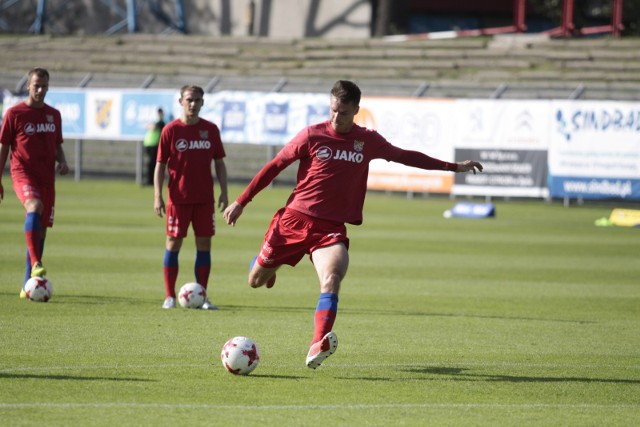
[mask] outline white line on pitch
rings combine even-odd
[[[27,408],[148,408],[175,409],[219,409],[242,410],[310,410],[341,409],[411,408],[491,408],[517,408],[582,409],[629,409],[640,408],[640,404],[559,404],[537,403],[510,404],[494,403],[432,403],[382,404],[304,405],[231,405],[197,404],[149,403],[129,403],[125,402],[99,403],[59,403],[33,402],[31,403],[0,403],[0,408],[16,408],[20,409]]]

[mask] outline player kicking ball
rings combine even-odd
[[[254,288],[266,285],[271,288],[275,283],[276,272],[282,264],[294,266],[308,253],[319,278],[320,292],[314,318],[314,333],[305,364],[314,370],[337,350],[338,340],[333,328],[337,312],[339,291],[349,265],[348,242],[346,224],[360,225],[367,186],[369,163],[375,159],[383,159],[422,169],[457,172],[482,171],[482,164],[470,160],[454,163],[447,162],[430,157],[420,152],[401,149],[393,145],[378,133],[355,124],[354,119],[359,109],[361,91],[354,82],[338,80],[331,90],[329,120],[304,128],[269,162],[257,174],[238,198],[224,212],[225,222],[234,226],[247,204],[281,172],[295,161],[299,161],[296,185],[285,206],[275,213],[267,231],[259,253],[250,268],[248,283]]]

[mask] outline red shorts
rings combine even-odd
[[[340,242],[344,242],[345,246],[349,248],[346,226],[342,223],[315,218],[291,209],[281,208],[274,216],[267,231],[258,259],[258,263],[265,268],[273,268],[285,264],[294,266],[307,254],[311,254],[314,250]]]
[[[26,180],[13,180],[13,186],[14,190],[21,203],[24,205],[25,201],[29,199],[39,199],[43,205],[43,211],[41,215],[41,227],[53,227],[54,222],[55,188],[54,186],[40,186]]]
[[[196,237],[212,237],[215,233],[215,215],[213,203],[190,204],[177,204],[167,203],[166,210],[166,235],[178,238],[186,237],[189,226],[191,223]]]

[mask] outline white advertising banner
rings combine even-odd
[[[217,124],[220,128],[222,141],[226,143],[241,143],[275,145],[284,145],[306,126],[327,120],[329,116],[329,96],[317,94],[288,94],[276,93],[224,91],[205,95],[205,103],[201,112],[201,116]]]
[[[419,151],[436,158],[447,161],[454,161],[453,141],[455,122],[455,100],[435,100],[396,98],[362,98],[356,121],[359,125],[376,130],[392,144],[405,149]],[[443,193],[450,193],[453,182],[453,174],[449,172],[427,171],[381,160],[374,160],[370,165],[368,187],[372,189]]]
[[[122,98],[122,91],[110,90],[99,91],[95,90],[91,90],[86,93],[86,102],[85,106],[86,110],[85,120],[85,138],[90,139],[117,139],[121,136]]]
[[[484,173],[475,174],[455,174],[439,171],[427,171],[377,159],[371,163],[368,185],[371,189],[504,197],[537,197],[640,200],[640,102],[595,101],[424,99],[385,97],[363,97],[356,120],[359,125],[379,131],[390,143],[405,149],[418,151],[446,161],[479,160],[485,167]],[[219,125],[223,143],[284,145],[304,127],[329,119],[329,94],[223,91],[205,94],[201,116]],[[178,91],[86,89],[64,88],[49,90],[46,102],[62,111],[64,138],[140,141],[157,107],[166,109],[168,120],[182,115]],[[4,92],[4,111],[27,96]]]
[[[559,197],[597,199],[619,198],[624,199],[640,199],[640,104],[631,102],[554,101],[550,110],[555,120],[550,134],[551,144],[549,155],[550,181],[549,185],[552,196]]]
[[[456,134],[454,138],[456,146],[455,160],[459,161],[470,159],[480,161],[484,167],[484,172],[480,174],[456,174],[453,194],[517,197],[544,197],[548,196],[547,179],[547,165],[549,118],[549,101],[522,100],[461,100],[456,101]]]

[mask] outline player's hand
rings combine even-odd
[[[62,163],[58,163],[56,168],[59,174],[61,175],[65,175],[69,172],[69,168],[67,163],[65,162],[60,162]]]
[[[483,167],[479,162],[468,160],[466,160],[461,162],[457,162],[457,171],[455,172],[465,172],[472,171],[475,176],[476,172],[476,168],[479,172],[483,172]]]
[[[230,225],[235,226],[237,220],[241,215],[243,211],[243,206],[236,201],[235,201],[225,209],[223,216],[226,222]]]
[[[163,199],[160,195],[160,197],[155,197],[154,200],[154,211],[156,215],[162,218],[165,213],[165,204]]]
[[[221,194],[218,199],[218,207],[220,210],[220,212],[224,212],[228,205],[228,198],[226,194]]]

